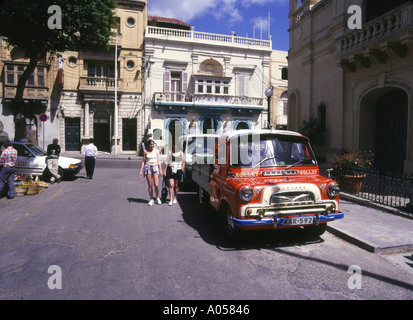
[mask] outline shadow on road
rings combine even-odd
[[[127,198],[127,200],[130,204],[131,202],[138,203],[143,203],[147,204],[148,203],[148,199],[134,198]]]
[[[324,240],[318,236],[311,236],[302,229],[276,230],[245,231],[241,233],[241,237],[235,242],[228,240],[223,232],[222,221],[218,213],[211,208],[204,208],[197,202],[197,198],[195,194],[178,194],[178,202],[182,211],[182,216],[186,224],[198,232],[200,237],[207,243],[214,245],[221,250],[231,251],[232,250],[246,250],[271,249],[295,246],[301,246],[324,242]]]

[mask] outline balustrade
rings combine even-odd
[[[90,77],[89,77],[80,77],[80,89],[85,89],[106,90],[114,90],[115,88],[115,79],[113,78]],[[120,90],[123,86],[123,82],[122,78],[117,80],[117,86]]]
[[[262,107],[263,105],[264,99],[260,98],[241,96],[218,95],[204,94],[171,93],[170,92],[164,93],[158,93],[160,92],[154,94],[154,102],[184,102],[194,104],[200,104],[223,105],[239,105],[258,106]]]
[[[387,14],[367,23],[359,30],[354,30],[339,39],[339,54],[344,54],[378,42],[385,37],[396,34],[402,30],[412,28],[413,24],[413,5],[410,3],[393,10]]]
[[[245,46],[254,46],[265,47],[271,49],[272,47],[271,40],[265,40],[250,38],[238,37],[234,35],[226,35],[210,33],[201,32],[190,30],[184,30],[165,28],[149,26],[146,29],[146,36],[152,36],[171,37],[178,38],[184,40],[191,39],[194,41],[215,42],[240,45]]]

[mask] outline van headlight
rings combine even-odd
[[[327,194],[331,199],[335,198],[339,195],[340,189],[338,184],[337,183],[333,183],[329,185],[327,189]]]
[[[239,193],[240,199],[246,202],[249,202],[253,197],[254,193],[253,189],[249,186],[246,186],[242,187]]]

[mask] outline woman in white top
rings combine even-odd
[[[169,188],[170,200],[169,204],[170,206],[175,203],[177,203],[177,194],[179,190],[179,183],[182,179],[183,175],[183,169],[185,165],[185,159],[183,151],[177,151],[177,146],[174,144],[172,147],[172,152],[169,154],[165,169],[164,175],[165,175],[169,182]]]
[[[159,197],[159,178],[158,180],[159,175],[162,175],[162,169],[160,159],[159,151],[154,148],[155,145],[153,140],[149,140],[146,146],[147,150],[144,151],[143,160],[139,175],[139,177],[142,177],[142,171],[145,175],[147,180],[148,186],[148,190],[150,198],[148,205],[151,206],[154,204],[152,182],[155,188],[156,200],[157,204],[163,204]]]

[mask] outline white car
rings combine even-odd
[[[50,173],[46,164],[46,160],[47,152],[31,143],[23,142],[12,142],[13,149],[16,149],[18,154],[15,174],[39,176],[46,180],[50,180]],[[82,168],[81,160],[62,156],[59,156],[59,175],[63,177],[72,176],[78,173]]]

